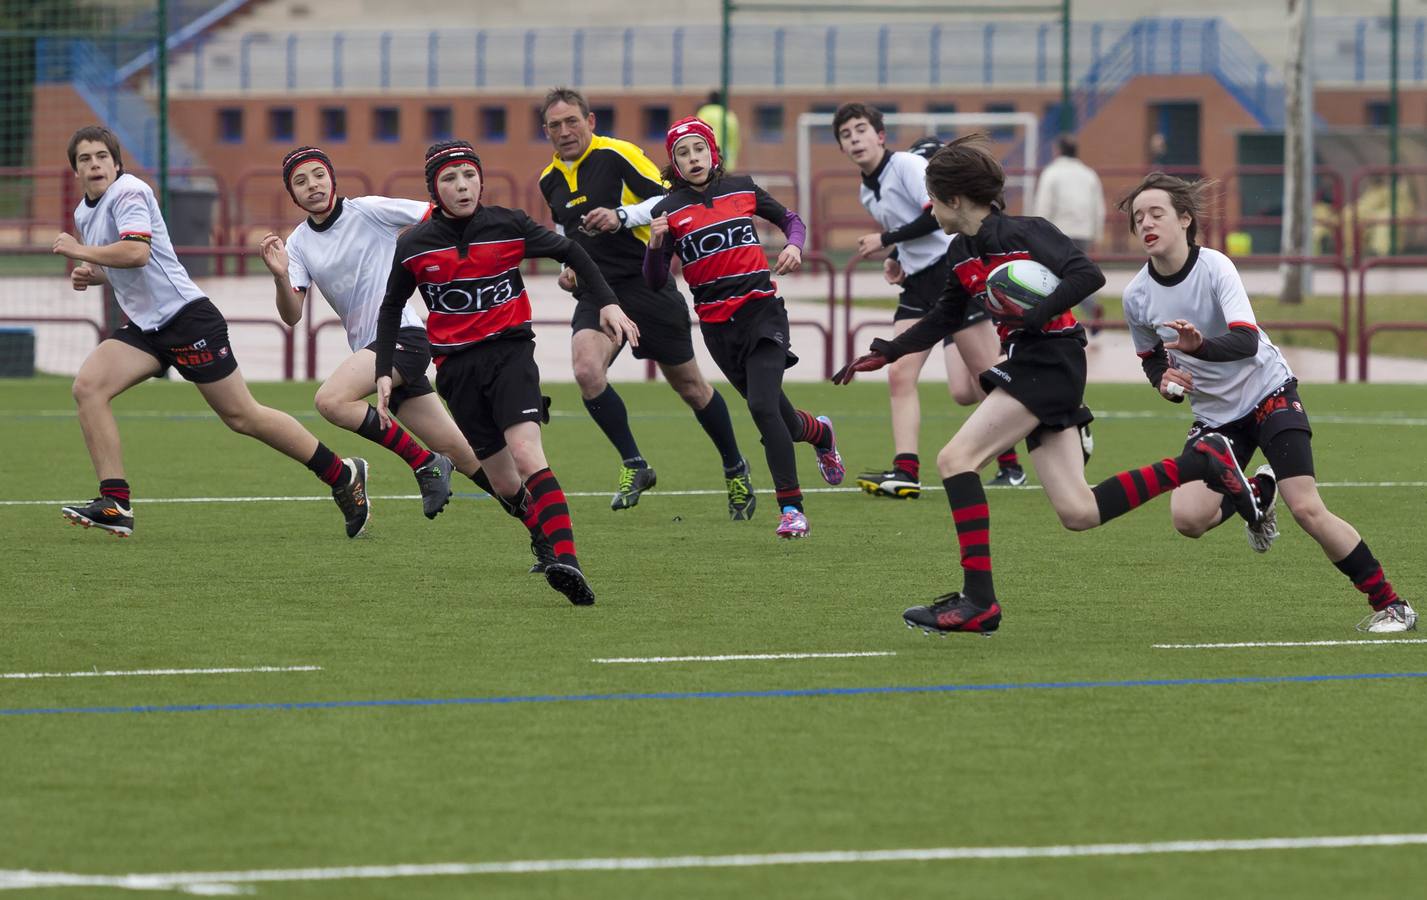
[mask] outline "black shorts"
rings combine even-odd
[[[1315,474],[1311,448],[1311,425],[1297,392],[1297,379],[1290,379],[1261,400],[1253,411],[1237,420],[1220,426],[1210,426],[1197,420],[1188,431],[1185,451],[1203,434],[1217,432],[1231,438],[1235,455],[1241,467],[1246,469],[1255,451],[1262,451],[1279,479]]]
[[[902,290],[893,321],[920,319],[932,310],[944,293],[947,285],[948,271],[945,255],[934,264],[914,274],[906,276],[901,286]],[[987,313],[979,303],[969,303],[962,324],[955,331],[977,324],[987,318]],[[949,335],[942,343],[950,345],[951,340]]]
[[[160,377],[172,365],[185,380],[195,383],[211,383],[224,379],[238,369],[238,365],[229,343],[227,322],[213,303],[205,296],[189,303],[157,330],[144,331],[131,322],[117,329],[110,337],[154,356],[160,363]]]
[[[393,368],[402,377],[402,383],[392,389],[388,407],[394,414],[405,400],[433,393],[434,389],[427,375],[427,370],[431,360],[431,351],[428,337],[424,328],[408,326],[400,329],[398,333],[393,356]],[[375,341],[364,349],[375,351]]]
[[[656,292],[641,278],[611,282],[610,286],[622,309],[640,330],[639,345],[632,350],[636,359],[651,359],[667,365],[679,365],[694,359],[688,306],[671,279]],[[590,329],[600,330],[598,306],[583,299],[587,294],[577,289],[575,296],[578,302],[571,323],[573,332]]]
[[[741,394],[747,385],[746,368],[747,359],[760,342],[769,341],[781,347],[785,353],[785,369],[797,364],[798,358],[790,349],[789,322],[784,302],[781,298],[776,297],[766,300],[751,300],[726,321],[701,323],[701,328],[706,346],[718,367]]]
[[[505,447],[504,431],[519,422],[542,422],[545,415],[545,404],[541,394],[538,367],[534,358],[534,341],[525,340],[498,340],[478,344],[444,358],[437,371],[436,389],[447,404],[456,423],[479,458],[488,458]]]
[[[988,394],[994,389],[1004,390],[1028,409],[1042,423],[1028,436],[1027,445],[1030,450],[1039,445],[1041,434],[1047,430],[1057,431],[1091,423],[1093,416],[1083,402],[1087,376],[1087,365],[1083,340],[1072,337],[1050,336],[1018,339],[1008,347],[1011,356],[979,374],[980,385]]]

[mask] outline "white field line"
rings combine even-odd
[[[240,668],[151,669],[145,670],[110,670],[106,671],[92,670],[63,673],[59,672],[45,673],[0,673],[0,679],[26,680],[31,679],[114,677],[145,676],[169,676],[292,672],[308,672],[323,671],[321,666],[306,665],[279,667],[267,666]]]
[[[141,505],[158,504],[244,503],[259,502],[332,502],[329,495],[243,496],[156,498],[142,496],[135,501]],[[1427,481],[1401,481],[1397,482],[1318,482],[1318,488],[1427,488]],[[726,489],[669,490],[657,489],[649,493],[650,497],[713,496],[726,496]],[[0,507],[45,506],[60,506],[76,502],[76,496],[67,499],[27,500],[0,500]],[[859,495],[863,492],[855,487],[805,488],[802,493]],[[607,498],[611,493],[607,490],[595,491],[565,491],[566,497],[589,498]],[[420,500],[420,494],[404,494],[388,495],[370,494],[373,500]],[[945,489],[940,485],[925,484],[923,492],[938,492]],[[997,488],[997,490],[1033,490],[1039,488],[1035,483],[1019,488]]]
[[[1230,649],[1253,648],[1308,647],[1352,646],[1379,646],[1397,644],[1420,644],[1427,643],[1427,638],[1391,638],[1387,639],[1330,640],[1295,642],[1248,642],[1226,643],[1176,644],[1152,644],[1153,649]]]
[[[0,890],[51,887],[105,887],[133,890],[177,890],[193,894],[238,893],[237,885],[282,882],[303,882],[416,877],[530,874],[603,871],[636,871],[920,861],[1109,857],[1197,853],[1271,851],[1387,847],[1427,844],[1427,833],[1229,840],[1199,840],[1139,843],[1032,846],[945,847],[939,848],[665,857],[587,858],[492,862],[237,871],[104,875],[0,869]]]
[[[855,652],[803,653],[779,653],[669,657],[618,658],[594,658],[591,662],[603,664],[646,664],[692,662],[715,662],[738,661],[823,659],[877,657],[888,657],[898,655],[893,651],[860,651]]]

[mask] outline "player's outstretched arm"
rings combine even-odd
[[[667,282],[675,244],[668,239],[668,215],[662,215],[651,220],[649,241],[647,245],[642,270],[646,283],[655,290],[662,288]]]
[[[376,357],[374,375],[378,385],[384,377],[390,383],[396,342],[404,307],[417,286],[415,278],[401,261],[412,255],[400,239],[397,245],[385,295],[378,313],[376,338],[373,347]]]
[[[72,235],[62,231],[55,239],[52,246],[52,252],[76,261],[90,263],[113,268],[141,268],[148,263],[150,256],[150,245],[147,237],[126,237],[111,244],[99,246],[89,246],[82,244]]]
[[[289,256],[282,237],[269,231],[260,242],[261,256],[266,266],[273,275],[275,284],[275,301],[280,317],[290,327],[296,326],[301,320],[305,298],[305,290],[294,289],[291,283],[289,273]]]

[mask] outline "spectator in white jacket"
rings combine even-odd
[[[1089,254],[1102,235],[1105,217],[1104,193],[1100,179],[1095,171],[1078,158],[1078,142],[1069,134],[1059,136],[1057,143],[1058,157],[1042,170],[1035,193],[1034,214],[1048,220],[1075,243],[1078,248]],[[1093,294],[1083,302],[1094,321],[1101,318],[1102,306]],[[1092,334],[1099,329],[1092,327]]]

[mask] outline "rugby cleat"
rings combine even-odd
[[[1251,481],[1260,515],[1259,521],[1253,524],[1245,523],[1246,534],[1250,548],[1259,553],[1266,553],[1279,536],[1276,521],[1276,476],[1270,464],[1263,464],[1256,471]]]
[[[430,462],[414,471],[421,495],[423,511],[426,518],[433,519],[442,512],[449,502],[452,492],[450,481],[454,465],[451,459],[443,454],[433,452],[433,457]]]
[[[1023,467],[1018,466],[1007,466],[999,468],[995,477],[986,483],[986,487],[1020,487],[1027,483],[1027,477]]]
[[[904,470],[895,468],[882,472],[864,472],[857,477],[857,483],[863,492],[875,496],[881,496],[899,499],[918,499],[922,490],[919,481]]]
[[[732,521],[748,521],[756,509],[756,498],[754,494],[748,462],[745,458],[733,475],[726,475],[726,482],[729,514]]]
[[[1209,471],[1204,483],[1212,490],[1230,498],[1239,514],[1248,524],[1259,524],[1261,516],[1253,489],[1235,457],[1231,440],[1223,434],[1212,432],[1204,435],[1194,442],[1192,449],[1202,455],[1207,462]]]
[[[825,416],[817,416],[817,420],[825,426],[828,432],[829,446],[825,449],[814,446],[816,453],[819,470],[824,481],[828,484],[834,486],[841,484],[845,475],[845,471],[840,454],[837,449],[835,433],[830,419]]]
[[[554,552],[553,547],[548,538],[541,534],[532,533],[530,544],[531,551],[535,558],[535,561],[528,570],[529,574],[544,574],[550,566],[557,562],[557,558]]]
[[[561,593],[575,606],[585,606],[594,604],[596,599],[593,591],[581,570],[576,566],[554,562],[545,567],[544,573],[547,582],[552,588]]]
[[[1372,633],[1400,633],[1415,630],[1417,623],[1417,613],[1406,601],[1398,600],[1383,609],[1373,613],[1359,623],[1356,630]]]
[[[134,525],[133,511],[112,498],[101,496],[84,505],[64,506],[61,510],[62,516],[72,524],[81,525],[85,528],[96,527],[122,538],[132,536]]]
[[[959,592],[953,592],[936,598],[930,605],[912,607],[904,611],[903,619],[908,628],[921,628],[926,634],[960,632],[978,633],[988,637],[998,629],[1002,618],[1000,604],[994,601],[988,607],[981,607]]]
[[[654,487],[657,482],[656,472],[647,466],[637,469],[621,465],[619,487],[611,501],[611,509],[616,511],[631,508],[637,505],[643,492]]]
[[[370,505],[366,489],[368,465],[365,459],[355,457],[342,460],[349,472],[349,479],[346,485],[332,488],[332,497],[344,515],[347,537],[356,538],[365,532],[370,519]]]
[[[774,534],[781,539],[787,539],[804,538],[810,533],[810,527],[805,515],[802,511],[792,507],[785,507],[781,514],[779,523]]]

